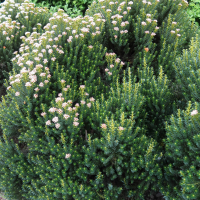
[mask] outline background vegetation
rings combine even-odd
[[[79,15],[84,16],[86,11],[88,7],[94,1],[92,0],[45,0],[47,1],[41,0],[28,0],[32,3],[35,3],[35,6],[38,7],[46,7],[51,11],[49,12],[53,13],[57,12],[60,8],[64,10],[67,14],[73,18]],[[190,16],[191,21],[194,21],[199,27],[200,25],[200,0],[188,0],[189,5],[187,11],[186,9],[186,13]],[[1,3],[5,1],[6,0],[0,0]],[[97,1],[99,0],[94,0]]]

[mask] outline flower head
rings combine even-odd
[[[66,154],[65,157],[66,159],[70,157],[72,155],[70,154]]]
[[[58,122],[58,117],[55,117],[51,120],[55,123]]]
[[[79,123],[77,122],[73,122],[73,125],[78,126]]]
[[[49,112],[54,112],[58,109],[57,108],[53,107],[49,109]]]
[[[146,25],[146,22],[141,22],[142,25]]]
[[[119,127],[119,130],[124,130],[124,128],[123,127]]]
[[[38,96],[38,94],[34,94],[34,97],[37,98]]]
[[[58,123],[55,124],[56,129],[58,129],[60,126],[60,124]]]
[[[15,95],[15,96],[19,96],[20,94],[20,92],[16,92]]]
[[[85,101],[81,101],[81,104],[85,104]]]
[[[43,112],[42,111],[41,116],[45,116],[46,114],[47,113]]]
[[[49,119],[46,123],[46,125],[50,125],[51,123],[51,121]]]
[[[91,107],[91,103],[89,103],[86,105],[90,108]]]
[[[191,113],[192,116],[197,114],[199,112],[197,110],[193,110]]]
[[[96,100],[92,97],[91,96],[90,101],[94,102]]]
[[[74,121],[78,121],[79,119],[74,117]]]
[[[62,114],[63,110],[61,109],[57,109],[57,112],[60,114]]]
[[[29,82],[28,82],[24,85],[26,86],[30,86],[33,85]]]
[[[63,115],[65,119],[68,119],[70,116],[66,114]]]
[[[104,130],[105,129],[107,128],[106,125],[106,124],[102,124],[101,126]]]
[[[41,81],[39,85],[41,87],[43,87],[44,85]]]

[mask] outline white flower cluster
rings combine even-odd
[[[76,111],[79,106],[78,102],[72,109],[71,104],[73,103],[72,100],[68,100],[68,102],[66,102],[62,103],[62,107],[63,109],[59,108],[52,107],[48,110],[50,113],[54,113],[57,112],[60,116],[63,112],[63,110],[67,105],[68,107],[68,112],[72,112],[74,110]],[[59,117],[55,116],[52,118],[52,122],[56,123],[55,124],[56,129],[59,129],[61,125],[59,124],[61,123],[57,123],[59,120],[60,117],[62,122],[62,119],[64,119],[66,120],[71,117],[70,116],[69,114],[64,114],[58,118]],[[56,103],[65,101],[64,100],[63,96],[62,98],[62,93],[59,93],[57,98],[55,99]],[[74,121],[73,124],[74,126],[78,126],[80,124],[76,121],[80,120],[78,118],[74,117]],[[47,120],[46,123],[46,125],[51,125],[51,120]],[[42,117],[46,116],[46,112],[42,112],[41,115]],[[91,102],[94,102],[95,100],[92,96],[90,99]],[[84,89],[85,87],[85,85],[81,85],[80,88]],[[91,107],[91,103],[88,103],[87,106],[89,108]],[[81,101],[81,104],[85,105],[83,104],[87,103],[85,101]],[[76,116],[80,115],[78,114],[80,113],[75,113]],[[62,80],[60,81],[63,83],[66,81]],[[85,93],[85,95],[88,95],[88,93]],[[69,85],[68,88],[70,87]],[[63,118],[62,117],[63,115]]]

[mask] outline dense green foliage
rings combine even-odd
[[[199,61],[197,26],[190,22],[189,18],[185,11],[188,5],[185,1],[177,0],[123,1],[113,2],[109,0],[101,0],[97,3],[93,2],[86,12],[84,17],[70,18],[61,8],[55,13],[49,13],[48,9],[36,8],[30,3],[17,0],[21,7],[8,0],[1,12],[0,35],[3,39],[0,46],[1,63],[4,63],[5,86],[7,91],[0,104],[0,122],[2,133],[0,145],[0,187],[9,198],[22,199],[118,199],[132,198],[137,199],[144,199],[145,193],[149,188],[156,191],[160,191],[165,195],[165,199],[199,199],[200,192],[194,187],[186,186],[197,180],[199,159],[198,154],[198,88],[198,59]],[[191,180],[190,169],[195,175]],[[183,118],[185,125],[181,124]]]
[[[185,102],[189,102],[186,110],[178,110],[177,116],[171,116],[170,121],[172,125],[166,124],[167,135],[166,144],[166,154],[169,158],[174,159],[173,167],[170,163],[168,170],[166,167],[167,173],[171,173],[182,177],[181,184],[183,196],[186,199],[200,199],[200,193],[198,187],[199,181],[199,161],[200,163],[199,152],[200,145],[199,140],[199,122],[200,120],[198,111],[200,110],[199,105],[199,101],[200,91],[199,87],[200,83],[199,77],[200,73],[199,69],[200,59],[199,49],[200,41],[198,34],[195,39],[192,37],[191,44],[189,50],[184,50],[182,55],[176,59],[174,66],[176,71],[177,77],[176,82],[180,84],[181,86],[180,90],[183,95]],[[174,195],[173,193],[168,196],[173,199]]]

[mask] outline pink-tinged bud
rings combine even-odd
[[[41,116],[45,116],[46,114],[47,113],[43,112],[42,111]]]
[[[119,130],[124,130],[124,128],[123,127],[119,127]]]
[[[106,125],[106,124],[102,124],[101,126],[104,130],[105,129],[107,128]]]
[[[191,113],[192,116],[197,114],[199,112],[197,110],[193,110]]]
[[[67,159],[72,155],[70,154],[66,154],[65,157]]]

